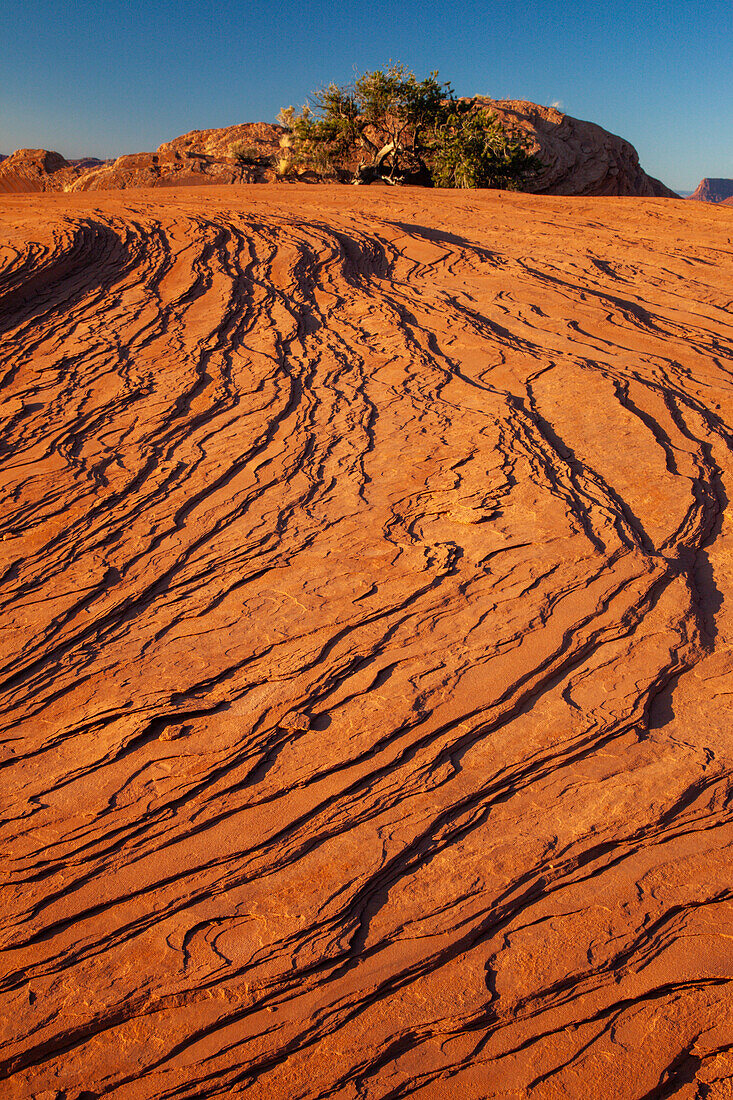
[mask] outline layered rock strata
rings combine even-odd
[[[21,149],[8,156],[0,157],[0,194],[38,192],[65,189],[65,185],[70,183],[78,172],[59,153],[41,149]]]
[[[641,167],[637,151],[630,143],[593,123],[576,119],[556,109],[523,101],[485,100],[486,105],[497,115],[505,129],[523,136],[530,152],[534,153],[544,166],[536,178],[526,188],[533,193],[561,195],[634,195],[678,198],[675,193],[658,180],[647,175]]]
[[[2,686],[2,905],[0,1093],[7,1098],[379,1098],[729,1097],[733,1065],[733,732],[730,721],[733,626],[733,322],[733,246],[720,240],[720,212],[701,204],[396,190],[263,187],[6,198],[0,212]]]
[[[709,178],[704,178],[699,184],[695,191],[688,197],[693,200],[717,203],[728,200],[733,197],[733,179]]]
[[[231,158],[237,148],[247,148],[256,149],[264,155],[273,154],[279,149],[279,142],[285,131],[283,127],[275,124],[259,122],[230,125],[226,127],[192,131],[161,144],[158,149],[159,154],[180,153],[197,153],[221,159]]]
[[[40,149],[20,149],[10,156],[0,155],[0,194],[73,190],[74,181],[88,172],[102,166],[106,163],[96,158],[88,157],[69,161],[56,152]]]

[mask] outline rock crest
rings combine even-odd
[[[251,147],[264,157],[277,154],[283,130],[277,125],[260,122],[203,130],[195,130],[161,144],[157,151],[120,156],[115,161],[84,167],[82,162],[68,163],[56,153],[22,150],[0,165],[0,191],[90,190],[274,181],[274,170],[257,166],[241,166],[234,161],[233,150],[238,146]],[[528,189],[539,194],[570,195],[608,195],[678,197],[671,189],[642,171],[636,151],[628,142],[594,124],[573,118],[553,108],[522,101],[484,99],[480,101],[494,111],[506,127],[525,136],[531,149],[546,165],[537,180]]]

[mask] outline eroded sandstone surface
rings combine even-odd
[[[0,194],[38,192],[64,190],[66,185],[71,183],[77,174],[71,164],[58,152],[41,149],[19,149],[9,156],[0,156]]]
[[[733,513],[733,212],[681,201],[544,198],[505,194],[260,186],[6,198],[0,211],[2,689],[2,1038],[0,1095],[65,1100],[207,1097],[298,1098],[730,1098],[733,1069],[733,725]]]

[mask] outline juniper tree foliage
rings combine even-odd
[[[402,64],[391,64],[384,69],[365,73],[349,85],[330,84],[316,92],[297,115],[292,106],[281,111],[278,119],[287,129],[292,159],[319,171],[366,183],[378,179],[390,183],[412,182],[450,187],[520,187],[525,177],[538,167],[538,162],[528,155],[522,141],[505,133],[496,117],[473,101],[457,99],[450,84],[439,81],[437,70],[420,80]]]
[[[517,191],[526,179],[541,167],[539,160],[528,153],[523,141],[508,134],[501,125],[495,114],[477,107],[470,101],[461,101],[437,129],[432,162],[434,183],[438,186],[453,188],[499,188]]]

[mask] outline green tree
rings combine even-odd
[[[292,106],[281,111],[279,119],[288,133],[293,161],[311,166],[321,173],[334,172],[360,183],[379,179],[389,183],[415,182],[453,187],[519,186],[524,176],[537,166],[520,141],[504,133],[496,117],[477,107],[474,101],[457,100],[450,84],[439,81],[437,71],[420,80],[402,64],[391,64],[383,70],[364,73],[349,85],[331,84],[315,93],[297,115]]]
[[[437,186],[453,188],[499,188],[518,191],[526,179],[541,167],[539,160],[528,152],[523,140],[507,133],[493,113],[465,101],[457,104],[437,130],[433,156],[433,180]]]

